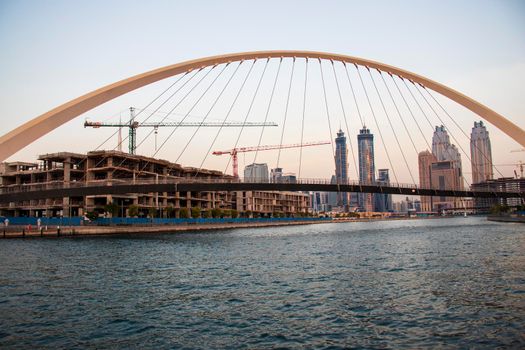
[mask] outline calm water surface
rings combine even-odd
[[[288,227],[227,230],[203,233],[81,238],[0,240],[0,347],[11,348],[307,348],[521,348],[525,348],[525,225],[492,223],[482,218],[455,218],[451,219],[315,225]]]

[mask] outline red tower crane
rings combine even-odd
[[[233,159],[233,176],[238,178],[238,159],[237,154],[240,153],[259,151],[263,151],[279,149],[296,148],[323,145],[330,144],[330,141],[320,141],[316,142],[308,142],[300,144],[274,145],[268,145],[248,147],[241,147],[223,151],[215,151],[211,154],[215,155],[219,155],[230,154]]]

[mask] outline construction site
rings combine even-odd
[[[123,217],[132,216],[147,217],[181,217],[181,209],[186,212],[192,208],[198,208],[202,211],[214,209],[233,210],[252,216],[270,216],[276,213],[289,216],[299,213],[307,213],[310,206],[308,194],[293,192],[249,191],[236,192],[172,192],[118,195],[99,195],[80,197],[52,198],[20,202],[0,203],[0,215],[8,217],[60,217],[83,216],[90,212],[96,212],[103,214],[108,205],[113,205],[113,215]],[[49,189],[59,186],[77,185],[82,183],[110,185],[120,183],[131,183],[135,181],[150,181],[154,182],[171,181],[184,178],[207,179],[233,179],[231,175],[226,175],[219,171],[186,167],[165,160],[157,159],[116,151],[94,151],[83,154],[64,152],[41,155],[36,163],[20,162],[1,163],[0,174],[0,185],[3,191],[9,191],[10,187],[19,187]]]
[[[122,183],[155,182],[174,182],[181,179],[209,180],[222,179],[239,182],[237,153],[261,151],[283,148],[303,147],[326,143],[318,143],[271,146],[241,147],[226,151],[217,151],[212,154],[218,155],[229,154],[233,160],[233,175],[227,175],[220,171],[185,166],[165,160],[135,154],[137,147],[136,134],[138,128],[152,128],[156,135],[158,127],[247,127],[276,126],[276,123],[216,123],[212,122],[186,123],[138,123],[135,119],[135,109],[131,106],[129,123],[109,123],[85,121],[84,127],[97,128],[118,128],[117,149],[92,151],[85,154],[62,152],[40,155],[36,162],[6,162],[0,164],[0,189],[5,193],[14,188],[22,188],[26,190],[101,184],[105,186]],[[307,193],[267,191],[205,192],[177,192],[133,193],[122,195],[103,194],[78,197],[50,198],[6,203],[0,203],[0,215],[7,217],[81,217],[97,215],[108,217],[141,217],[176,218],[187,217],[192,210],[204,213],[217,209],[236,215],[255,217],[290,216],[307,213],[310,207],[310,197]],[[128,152],[121,151],[123,142],[121,131],[124,127],[128,129]],[[155,150],[157,145],[155,136]]]

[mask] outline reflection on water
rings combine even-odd
[[[126,348],[213,348],[332,347],[401,348],[470,347],[481,348],[507,347],[524,348],[525,341],[525,226],[518,224],[491,223],[482,218],[456,218],[449,219],[313,225],[305,226],[227,230],[184,234],[83,238],[0,240],[0,345],[13,348],[39,347]]]

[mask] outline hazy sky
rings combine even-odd
[[[525,128],[525,3],[521,1],[237,1],[16,1],[0,0],[0,133],[4,134],[19,125],[69,100],[102,86],[145,71],[189,59],[231,52],[273,49],[300,49],[332,52],[368,58],[410,70],[456,89],[494,109],[521,127]],[[95,148],[110,133],[82,128],[84,118],[103,120],[117,116],[130,105],[144,106],[167,82],[114,101],[68,123],[12,156],[9,160],[34,160],[38,154],[68,150],[82,152]],[[525,153],[508,152],[521,147],[489,124],[495,163],[509,164],[525,158]],[[321,157],[312,149],[303,163],[302,177],[328,177],[334,172],[329,157]],[[450,106],[467,131],[476,116],[456,106]],[[163,159],[176,160],[178,144],[174,143],[159,154]],[[222,170],[226,163],[226,158],[213,157],[205,166]],[[377,168],[388,167],[376,135]],[[180,158],[183,164],[198,166],[202,156]],[[285,158],[285,171],[298,172],[294,161]],[[270,118],[281,123],[282,113],[277,104]],[[399,182],[411,182],[408,171],[399,170]],[[304,140],[327,139],[327,134],[318,137],[314,131]],[[413,153],[410,157],[412,170],[417,174],[417,159]],[[512,175],[513,167],[505,166],[500,168],[505,175]],[[214,149],[229,148],[234,145],[219,142]],[[272,153],[263,155],[258,160],[271,162]],[[258,144],[251,137],[241,145]],[[151,146],[144,148],[144,155],[151,155]],[[192,133],[184,129],[179,140]],[[407,138],[402,139],[403,146],[410,147]],[[275,143],[275,139],[269,136],[265,143]],[[463,146],[468,151],[468,140],[462,140]],[[357,132],[359,125],[353,125],[351,133]],[[298,153],[290,150],[290,157],[296,158]],[[339,124],[342,120],[336,115],[333,122]],[[290,135],[289,143],[300,141]],[[355,135],[350,135],[350,140],[355,144]],[[163,130],[160,135],[167,136],[169,132]],[[421,140],[417,148],[425,148]],[[349,176],[356,178],[352,169]],[[398,154],[394,162],[401,161]],[[330,155],[329,147],[323,150]],[[469,161],[463,156],[464,165]]]

